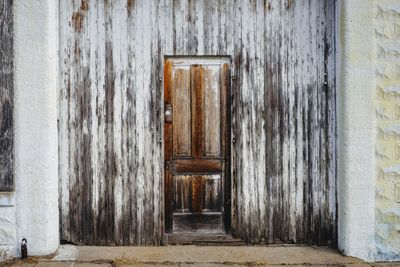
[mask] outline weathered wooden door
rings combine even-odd
[[[228,141],[228,97],[230,76],[229,71],[229,58],[223,57],[199,58],[176,57],[174,58],[166,58],[164,71],[165,105],[164,113],[165,163],[165,190],[166,232],[175,234],[182,233],[223,233],[228,225],[228,209],[229,199],[227,176],[229,154]]]

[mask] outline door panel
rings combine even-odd
[[[204,156],[215,157],[221,156],[221,137],[220,133],[221,119],[221,115],[220,108],[221,104],[220,91],[218,87],[220,86],[220,66],[207,66],[205,69],[205,84],[204,97],[203,102],[205,106],[204,109],[204,119],[203,117],[204,125]]]
[[[225,194],[224,186],[228,175],[225,172],[228,161],[227,144],[228,129],[227,116],[227,95],[229,76],[229,58],[208,58],[200,57],[202,59],[177,57],[166,59],[164,72],[165,108],[164,132],[165,136],[165,197],[166,227],[167,233],[223,233],[225,225],[224,219],[226,214],[224,203],[229,203],[228,194]]]
[[[173,180],[174,204],[174,213],[185,213],[189,212],[193,213],[218,212],[222,212],[221,205],[221,175],[174,175]]]
[[[173,96],[174,94],[173,103],[174,110],[173,115],[173,153],[174,157],[185,156],[190,156],[191,150],[191,114],[190,110],[191,106],[190,91],[190,76],[189,69],[181,68],[183,69],[178,69],[173,73],[174,77],[173,82]]]
[[[174,175],[174,187],[173,194],[175,198],[174,200],[173,223],[173,233],[184,233],[188,232],[197,233],[223,233],[221,193],[221,175]]]
[[[205,193],[203,194],[202,198],[202,212],[221,212],[221,194],[219,193],[221,190],[221,176],[219,175],[209,175],[207,176],[203,176],[202,184],[203,190],[201,191]]]
[[[191,208],[190,209],[191,202],[190,198],[191,194],[191,188],[192,184],[191,181],[191,177],[187,175],[175,175],[174,178],[174,191],[173,189],[174,195],[174,213],[186,213],[190,212]]]
[[[194,234],[192,233],[201,234],[220,234],[224,232],[222,226],[223,224],[221,216],[219,213],[215,214],[214,213],[202,214],[191,213],[189,214],[178,214],[174,216],[173,233],[176,234]]]

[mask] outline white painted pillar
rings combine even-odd
[[[15,125],[15,202],[16,236],[15,245],[17,256],[19,252],[20,241],[24,236],[28,241],[28,251],[30,255],[42,255],[52,253],[56,250],[59,244],[58,178],[58,147],[57,124],[58,49],[58,1],[50,0],[38,0],[32,1],[14,0],[14,27],[15,35],[14,39],[15,61]]]
[[[376,130],[374,105],[375,79],[375,54],[374,29],[373,24],[375,0],[339,0],[338,48],[339,60],[338,103],[337,111],[338,115],[338,238],[339,248],[344,254],[361,258],[365,260],[373,261],[375,253],[375,172],[375,142]]]

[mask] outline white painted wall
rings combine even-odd
[[[339,249],[345,254],[361,258],[373,262],[375,253],[375,168],[375,144],[376,128],[374,106],[375,80],[375,70],[374,66],[375,50],[373,20],[373,12],[376,0],[339,0],[339,15],[338,42],[340,67],[338,89],[338,212],[338,237]]]
[[[0,256],[15,256],[19,255],[20,240],[24,237],[28,239],[28,251],[30,255],[40,255],[52,253],[56,250],[59,244],[58,185],[58,158],[57,113],[58,55],[57,51],[58,41],[58,12],[57,1],[51,0],[38,0],[32,1],[14,0],[14,39],[15,59],[14,63],[15,71],[15,106],[14,110],[15,144],[15,192],[0,195],[0,222],[5,228],[0,225],[0,251]]]

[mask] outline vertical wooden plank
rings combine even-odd
[[[88,9],[87,2],[84,1],[79,3],[75,3],[72,9],[73,13],[71,17],[74,38],[71,43],[72,45],[70,52],[72,69],[74,69],[70,77],[70,83],[73,90],[71,94],[71,119],[69,127],[74,128],[70,132],[70,138],[76,141],[70,147],[70,163],[75,170],[70,177],[69,185],[70,191],[70,196],[69,207],[70,213],[71,239],[75,242],[83,242],[83,240],[91,240],[91,225],[92,219],[91,198],[91,143],[91,139],[88,134],[91,127],[91,117],[90,119],[91,107],[90,102],[91,96],[89,70],[87,59],[89,50],[85,42],[82,42],[87,35],[87,13]],[[87,220],[82,219],[87,218]]]
[[[303,211],[304,201],[304,181],[305,177],[304,172],[304,166],[305,162],[304,155],[305,138],[303,124],[304,98],[304,94],[306,94],[306,90],[302,84],[304,79],[307,75],[305,50],[302,42],[295,42],[295,55],[298,63],[294,70],[298,72],[295,81],[295,106],[296,108],[294,116],[295,121],[296,147],[296,171],[295,169],[296,182],[295,186],[296,194],[295,214],[296,220],[296,232],[295,241],[298,242],[304,239],[304,215]],[[304,31],[300,26],[305,24],[307,5],[303,2],[297,2],[295,7],[294,16],[294,36],[295,40],[301,40],[302,37],[306,38]]]
[[[125,229],[126,233],[129,233],[127,241],[131,244],[137,244],[138,240],[137,229],[133,225],[137,224],[137,213],[136,213],[138,205],[142,204],[138,202],[137,195],[137,189],[138,163],[137,156],[138,152],[137,139],[137,133],[139,130],[136,123],[136,119],[137,115],[136,108],[138,100],[137,93],[138,82],[136,78],[137,69],[136,58],[136,54],[140,53],[136,45],[137,33],[136,35],[138,11],[138,3],[136,1],[130,5],[127,11],[128,13],[127,24],[128,54],[128,60],[129,58],[127,69],[128,83],[126,91],[127,95],[127,120],[126,139],[124,140],[126,143],[127,157],[126,161],[128,170],[127,177],[128,181],[129,201],[126,206],[129,206],[129,215]]]
[[[188,7],[189,1],[185,0],[175,0],[172,2],[173,6],[173,15],[174,21],[173,28],[174,26],[173,37],[173,55],[187,55],[189,46],[189,43],[187,42],[189,33],[189,27],[190,23],[186,20],[189,18],[188,13],[189,12]],[[166,4],[168,5],[170,3],[170,2]]]
[[[309,107],[308,112],[308,153],[309,157],[308,182],[308,192],[307,196],[309,200],[308,204],[309,208],[309,220],[307,226],[307,231],[306,235],[308,240],[313,240],[317,231],[315,231],[317,220],[316,214],[318,211],[318,203],[316,203],[317,192],[312,189],[316,188],[317,178],[319,174],[318,170],[319,160],[318,155],[319,149],[318,132],[313,129],[317,129],[318,111],[318,102],[316,86],[317,86],[317,75],[318,70],[315,66],[313,61],[317,58],[317,36],[316,37],[317,31],[316,27],[310,27],[310,33],[311,37],[308,44],[309,50],[309,56],[311,60],[310,64],[315,67],[311,69],[312,75],[310,77],[308,95],[308,103]],[[318,3],[311,3],[310,6],[309,24],[316,21],[318,15],[317,10]]]
[[[96,199],[98,210],[96,219],[94,223],[96,231],[95,236],[96,243],[106,245],[106,232],[104,229],[106,224],[107,210],[105,206],[106,200],[106,193],[107,187],[105,175],[107,169],[105,148],[105,144],[107,139],[106,134],[106,124],[105,91],[105,85],[106,59],[105,55],[106,51],[105,44],[106,34],[107,36],[106,25],[108,20],[105,11],[103,1],[97,4],[97,17],[98,21],[95,26],[97,34],[96,40],[98,39],[103,41],[96,41],[97,47],[96,48],[96,75],[95,79],[96,85],[96,119],[98,127],[94,130],[98,139],[95,150],[97,155],[97,161],[94,167],[97,175],[95,181]],[[75,71],[79,70],[80,66],[78,64]]]
[[[324,49],[324,56],[325,76],[324,81],[326,93],[327,127],[325,128],[327,137],[326,153],[327,157],[327,189],[326,187],[327,208],[326,212],[327,214],[325,222],[327,231],[324,239],[328,240],[333,236],[332,244],[333,246],[337,245],[337,203],[336,199],[337,186],[336,179],[337,175],[336,170],[337,151],[336,142],[336,91],[336,44],[337,40],[335,35],[336,31],[336,11],[336,3],[331,1],[325,1],[325,13],[327,17],[326,30]]]
[[[114,140],[115,130],[114,125],[115,101],[116,90],[115,88],[116,78],[114,62],[115,58],[112,39],[113,35],[112,12],[114,3],[106,1],[104,4],[105,15],[106,19],[105,24],[106,37],[105,40],[105,62],[104,85],[105,97],[104,101],[105,109],[105,160],[104,164],[106,168],[104,175],[105,186],[104,203],[104,208],[106,213],[104,223],[99,230],[104,231],[105,235],[104,237],[106,244],[113,244],[115,241],[115,203],[114,194],[115,190],[116,170],[115,145]]]
[[[10,191],[14,189],[14,141],[13,118],[14,95],[13,80],[14,79],[13,64],[13,1],[9,0],[5,0],[0,3],[0,87],[0,191]]]
[[[318,204],[320,205],[317,215],[317,228],[318,228],[316,240],[322,240],[324,233],[325,208],[327,204],[325,201],[324,193],[326,185],[326,179],[327,175],[326,168],[326,156],[325,152],[326,146],[325,134],[326,122],[326,104],[324,95],[326,91],[324,83],[325,78],[324,75],[324,64],[321,64],[318,69],[316,80],[317,80],[317,89],[318,109],[319,109],[317,122],[319,127],[321,127],[318,138],[319,148],[319,154],[318,156],[319,160],[317,168],[319,169],[319,175],[317,178],[317,187],[314,189],[317,193]],[[317,57],[325,61],[324,55],[325,39],[324,41],[325,29],[325,23],[324,1],[318,1],[316,14],[320,14],[319,24],[317,28],[317,36],[318,40],[317,49]]]
[[[119,3],[119,9],[114,10],[114,16],[121,16],[114,27],[120,27],[120,32],[113,44],[118,48],[116,44],[121,43],[119,55],[119,60],[121,61],[120,78],[121,79],[119,91],[120,99],[120,118],[116,118],[121,125],[120,136],[116,135],[115,138],[120,138],[120,140],[114,140],[120,144],[119,153],[118,170],[120,175],[119,184],[120,189],[115,192],[119,202],[117,206],[119,210],[117,216],[119,222],[116,231],[116,239],[118,245],[125,245],[133,243],[133,233],[131,223],[134,221],[132,209],[136,203],[132,200],[132,181],[134,178],[132,174],[132,167],[133,163],[131,151],[133,146],[130,136],[132,129],[133,119],[132,108],[133,104],[132,87],[132,68],[133,53],[130,41],[132,40],[133,17],[135,16],[135,3],[126,1]],[[118,107],[117,103],[115,106]]]
[[[256,133],[259,137],[255,144],[255,151],[258,161],[256,169],[257,176],[256,185],[256,189],[258,196],[255,200],[257,203],[258,215],[258,224],[257,233],[259,242],[263,243],[266,242],[266,211],[268,207],[266,200],[268,192],[266,191],[267,175],[265,168],[267,155],[267,151],[265,150],[266,142],[266,118],[259,120],[257,114],[264,114],[266,109],[265,96],[266,93],[264,89],[265,88],[266,78],[265,71],[266,65],[264,53],[265,53],[264,45],[266,36],[265,35],[265,19],[266,15],[265,10],[265,0],[256,0],[256,12],[255,51],[256,87],[260,88],[255,95],[256,104],[255,107],[255,115],[253,116],[255,123]]]
[[[69,199],[69,177],[68,173],[70,168],[69,163],[69,102],[71,89],[69,77],[70,67],[70,58],[68,55],[68,46],[71,34],[71,25],[66,25],[66,23],[61,23],[70,20],[66,17],[70,14],[71,5],[67,4],[66,2],[60,1],[60,10],[64,11],[59,13],[60,25],[59,23],[60,31],[65,34],[61,35],[59,41],[60,43],[60,61],[59,59],[61,85],[58,94],[58,100],[59,110],[58,119],[59,161],[59,194],[60,216],[60,230],[61,240],[70,240]]]
[[[287,71],[288,79],[288,138],[289,142],[288,153],[288,200],[289,206],[287,211],[288,229],[288,242],[296,242],[296,195],[296,177],[295,173],[296,167],[296,126],[295,122],[296,114],[295,89],[295,82],[296,78],[295,67],[297,57],[296,54],[294,32],[294,22],[296,6],[296,2],[292,3],[288,3],[287,10],[288,8],[288,30],[287,35],[289,48],[287,53],[288,63]]]
[[[145,216],[144,216],[146,200],[145,199],[146,190],[145,169],[145,147],[146,137],[145,124],[149,114],[146,111],[148,92],[145,88],[147,89],[145,82],[145,71],[144,67],[149,63],[145,61],[147,56],[145,52],[147,48],[144,47],[145,40],[146,36],[144,31],[145,27],[145,21],[149,21],[145,16],[145,11],[144,9],[145,5],[144,1],[138,1],[136,7],[138,10],[135,17],[135,29],[134,29],[136,37],[134,44],[137,52],[135,62],[135,67],[136,71],[134,75],[137,85],[134,91],[137,98],[136,106],[134,112],[137,114],[144,114],[141,116],[136,116],[135,125],[138,129],[135,136],[136,156],[139,160],[136,161],[137,165],[136,183],[135,186],[137,188],[135,197],[137,202],[137,207],[135,211],[136,215],[136,224],[135,228],[136,234],[136,242],[142,245],[145,241]],[[146,35],[151,32],[146,31]]]
[[[92,219],[88,220],[90,223],[90,231],[86,231],[92,236],[89,240],[85,241],[88,245],[97,241],[97,223],[100,208],[99,205],[99,177],[101,177],[101,173],[98,166],[99,148],[98,144],[99,140],[99,133],[97,130],[99,126],[98,113],[97,107],[99,96],[97,92],[98,84],[101,80],[97,78],[99,65],[98,56],[98,47],[99,45],[95,40],[102,35],[97,27],[98,20],[102,17],[97,14],[100,7],[98,2],[93,2],[86,6],[87,12],[86,16],[88,21],[85,27],[87,31],[87,35],[84,39],[88,38],[90,40],[87,45],[88,52],[86,60],[88,61],[89,71],[89,76],[91,80],[90,87],[91,96],[90,101],[90,107],[91,105],[90,113],[91,127],[88,131],[91,141],[91,148],[90,155],[91,161],[90,165],[91,171],[91,183],[89,184],[91,193],[91,199]],[[80,68],[79,63],[75,68]]]
[[[146,230],[146,245],[153,245],[159,243],[154,241],[156,239],[160,240],[160,216],[159,207],[160,192],[161,188],[159,187],[160,181],[160,161],[161,145],[159,140],[163,137],[159,134],[160,130],[160,104],[161,100],[160,95],[160,77],[157,76],[158,70],[161,66],[158,60],[159,56],[152,56],[157,54],[159,52],[157,39],[158,33],[156,25],[158,24],[158,11],[156,3],[158,1],[148,1],[145,8],[148,12],[145,14],[149,20],[147,25],[151,25],[151,30],[147,36],[147,44],[149,48],[147,52],[148,69],[146,70],[147,76],[147,87],[149,92],[148,101],[148,107],[147,107],[149,115],[147,130],[148,138],[146,150],[149,151],[152,159],[146,167],[146,176],[150,176],[154,178],[148,180],[147,195],[146,219],[150,222]]]
[[[273,198],[272,191],[272,183],[274,175],[273,168],[273,134],[273,120],[272,118],[274,105],[275,101],[273,101],[273,79],[274,67],[272,57],[273,53],[272,52],[273,48],[271,44],[273,39],[272,25],[271,4],[269,0],[264,3],[265,14],[264,27],[265,37],[263,46],[264,48],[264,55],[265,67],[264,71],[265,75],[264,92],[264,99],[265,107],[263,115],[268,119],[266,119],[265,128],[266,142],[265,146],[266,156],[265,168],[266,174],[266,198],[265,202],[267,203],[266,216],[266,242],[271,243],[273,242],[273,226],[272,221],[273,207],[272,202]]]
[[[241,207],[243,202],[241,198],[242,179],[239,175],[240,163],[240,150],[239,146],[240,136],[238,129],[239,115],[239,93],[241,89],[240,84],[241,79],[240,78],[242,68],[241,65],[242,61],[241,46],[241,24],[242,18],[239,5],[240,1],[233,1],[232,6],[233,23],[232,30],[233,30],[232,39],[233,71],[234,77],[232,87],[232,106],[231,110],[232,114],[232,138],[231,142],[232,160],[232,195],[232,235],[241,236],[241,213],[242,209]]]
[[[158,26],[160,23],[160,1],[152,2],[152,28],[154,29],[152,33],[152,51],[150,57],[153,58],[153,55],[157,55],[152,62],[152,81],[150,85],[152,89],[152,100],[153,111],[151,120],[153,129],[152,134],[152,142],[157,144],[153,152],[153,160],[151,168],[153,171],[153,200],[154,212],[150,215],[153,215],[152,219],[154,222],[153,229],[152,244],[158,244],[163,238],[163,229],[164,221],[162,216],[163,212],[163,200],[162,186],[163,182],[163,171],[164,169],[161,163],[163,159],[162,153],[163,149],[162,142],[163,138],[162,126],[163,128],[162,111],[163,102],[162,91],[162,67],[164,54],[162,54],[162,47],[160,39],[159,40],[160,32]]]

